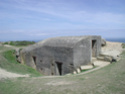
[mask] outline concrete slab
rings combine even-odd
[[[82,72],[81,71],[78,67],[77,72],[78,73]]]
[[[110,62],[98,60],[94,62],[94,65],[97,66],[105,66],[109,64],[110,64]]]
[[[86,69],[92,69],[94,67],[91,65],[84,65],[86,66],[81,66],[82,71],[83,70]]]

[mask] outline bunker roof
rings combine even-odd
[[[67,36],[65,37],[58,37],[46,39],[35,44],[31,46],[25,48],[25,50],[29,51],[34,49],[37,48],[45,46],[54,47],[62,47],[73,48],[74,46],[75,45],[82,40],[92,37],[94,36]],[[95,35],[94,37],[96,37]]]
[[[37,44],[42,44],[44,46],[59,47],[67,47],[71,48],[75,45],[77,45],[75,44],[82,40],[87,38],[87,36],[83,36],[85,37],[81,36],[77,37],[72,36],[70,37],[59,37],[47,39],[40,42]]]

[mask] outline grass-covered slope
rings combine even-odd
[[[29,67],[25,65],[23,65],[17,62],[16,59],[15,55],[14,54],[14,49],[9,48],[2,46],[0,46],[0,68],[4,69],[11,72],[22,74],[28,74],[32,76],[40,76],[40,73],[35,70],[34,69]]]

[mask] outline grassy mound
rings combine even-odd
[[[8,71],[21,74],[30,74],[32,76],[40,76],[41,74],[34,69],[25,65],[23,65],[17,62],[16,59],[15,55],[14,54],[14,50],[6,50],[1,53],[0,54],[0,67]],[[1,47],[1,49],[5,49],[3,48]]]
[[[122,48],[125,48],[125,43],[122,43]]]

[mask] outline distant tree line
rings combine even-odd
[[[11,41],[7,42],[4,42],[4,44],[6,44],[14,46],[26,46],[36,43],[33,41]]]

